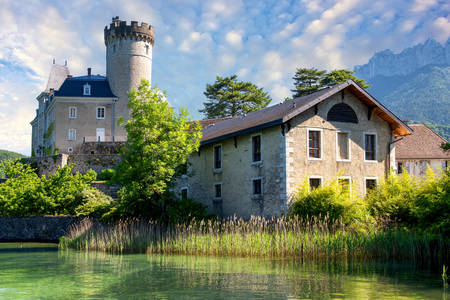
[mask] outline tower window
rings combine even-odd
[[[91,87],[87,82],[83,87],[83,95],[91,95]]]
[[[105,107],[101,106],[103,107],[97,107],[97,111],[96,115],[97,119],[105,119]]]
[[[260,178],[256,179],[253,179],[252,182],[252,187],[253,187],[252,191],[254,196],[261,196],[262,194],[262,179]]]
[[[145,46],[146,52],[147,56],[149,53],[149,45],[147,45]]]
[[[75,107],[69,107],[69,117],[70,119],[74,119],[77,118],[77,108]]]

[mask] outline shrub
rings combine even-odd
[[[313,218],[318,219],[322,222],[324,221],[330,226],[340,221],[351,228],[358,229],[364,229],[366,225],[370,225],[372,223],[366,207],[363,201],[357,197],[352,197],[349,187],[338,184],[336,180],[317,188],[311,189],[306,179],[298,188],[294,195],[293,202],[289,211],[289,216],[297,216],[303,219],[308,219]]]
[[[417,217],[412,213],[415,202],[416,194],[419,187],[416,179],[405,172],[400,175],[395,174],[391,174],[384,180],[380,184],[377,188],[369,193],[366,197],[370,212],[376,219],[386,221],[388,225],[405,226],[409,226],[417,223]]]
[[[206,212],[206,206],[189,198],[185,200],[180,199],[172,202],[170,206],[168,207],[167,212],[170,222],[175,223],[186,223],[194,219],[199,220],[206,219],[214,217]]]
[[[97,180],[106,181],[108,181],[112,179],[115,171],[112,169],[103,169],[97,177]]]
[[[110,210],[112,201],[113,201],[111,197],[103,193],[97,189],[83,190],[78,196],[80,204],[75,210],[76,215],[81,216],[86,216],[101,217]]]
[[[415,204],[412,210],[412,214],[416,217],[419,228],[431,233],[440,233],[450,237],[450,169],[444,170],[442,176],[435,176],[430,169],[429,169],[424,180],[421,181],[420,188],[418,189]]]

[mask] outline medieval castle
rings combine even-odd
[[[104,40],[106,47],[106,77],[92,74],[91,68],[87,68],[87,76],[72,77],[66,64],[62,65],[53,64],[45,90],[39,94],[37,98],[39,105],[36,111],[36,116],[31,123],[32,127],[32,154],[37,157],[47,156],[55,153],[70,154],[93,154],[92,146],[86,147],[89,143],[108,142],[121,142],[126,141],[126,133],[123,127],[117,126],[117,121],[120,116],[126,120],[129,116],[127,91],[137,88],[143,78],[151,82],[152,56],[152,48],[154,44],[154,34],[153,27],[145,23],[139,24],[133,20],[130,25],[115,16],[109,26],[104,27]]]

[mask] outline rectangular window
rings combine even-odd
[[[91,95],[91,86],[89,84],[85,84],[83,87],[83,95]]]
[[[261,160],[261,135],[257,135],[252,137],[252,161],[255,162],[260,162]]]
[[[397,165],[397,173],[400,174],[403,172],[403,164],[402,162],[398,162]]]
[[[222,184],[220,183],[216,183],[214,186],[214,198],[222,198]]]
[[[349,145],[350,147],[349,140],[349,133],[345,132],[338,132],[337,135],[337,160],[349,160],[350,158],[350,150]]]
[[[77,108],[75,107],[69,107],[69,117],[70,119],[74,119],[77,118]]]
[[[253,188],[253,194],[254,196],[258,196],[262,195],[262,179],[254,179],[252,182]]]
[[[76,139],[76,129],[69,129],[68,132],[68,140],[71,141],[75,141]]]
[[[181,189],[181,199],[183,200],[187,200],[188,198],[188,188],[186,187],[182,188]]]
[[[310,176],[309,181],[309,182],[311,189],[313,189],[317,188],[321,186],[321,178],[311,178]]]
[[[216,145],[218,146],[214,146],[214,169],[221,169],[222,167],[222,146],[220,145]]]
[[[351,181],[350,177],[341,177],[343,178],[338,178],[338,184],[342,186],[345,190],[350,190],[351,186]]]
[[[309,158],[320,159],[321,157],[321,131],[315,130],[308,130],[308,140],[309,138],[308,147],[308,154]]]
[[[370,193],[369,192],[377,187],[377,179],[373,178],[367,178],[365,181],[365,185],[366,193]]]
[[[97,119],[105,119],[105,107],[97,107]]]
[[[374,134],[365,134],[365,160],[370,161],[375,161],[376,159],[376,135]]]

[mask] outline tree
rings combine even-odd
[[[371,86],[367,84],[366,85],[365,80],[357,78],[357,77],[353,75],[354,72],[349,70],[343,69],[339,69],[341,70],[334,70],[326,74],[325,75],[321,81],[321,86],[323,87],[327,87],[342,83],[350,79],[357,83],[360,86],[365,89],[369,88]]]
[[[204,103],[204,108],[198,111],[205,114],[206,118],[214,118],[244,115],[251,112],[259,110],[267,106],[272,100],[270,96],[260,88],[250,82],[237,81],[237,75],[233,75],[229,77],[224,78],[217,76],[214,84],[207,84],[204,94],[207,97],[208,101]]]
[[[128,139],[122,151],[123,161],[117,166],[114,180],[121,184],[122,188],[119,192],[120,197],[115,208],[110,213],[122,216],[138,216],[150,218],[158,218],[165,213],[168,199],[167,195],[178,166],[185,163],[189,155],[199,149],[201,134],[199,122],[192,122],[188,116],[187,110],[183,108],[177,114],[169,105],[163,93],[158,89],[151,89],[148,81],[143,79],[138,89],[129,92],[130,119],[125,124]],[[121,124],[125,123],[121,120]]]
[[[314,68],[310,69],[306,68],[298,68],[293,78],[294,82],[295,89],[291,90],[293,93],[293,97],[299,97],[310,94],[322,88],[321,82],[326,71],[322,70],[320,71]]]
[[[298,68],[293,78],[294,82],[295,89],[292,90],[294,98],[299,97],[310,94],[321,89],[332,86],[337,84],[342,83],[350,79],[354,81],[364,89],[371,87],[365,83],[365,80],[360,79],[353,75],[354,72],[346,69],[334,70],[328,73],[327,71],[323,70],[318,70],[314,68],[310,69],[306,68]]]
[[[448,142],[444,142],[446,143],[442,143],[441,146],[441,147],[444,151],[449,152],[450,150],[450,143]]]

